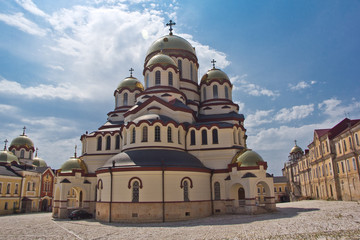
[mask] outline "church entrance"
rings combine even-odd
[[[47,212],[48,210],[48,201],[46,198],[42,200],[41,205],[41,211],[43,212]]]
[[[238,198],[239,206],[241,206],[245,205],[245,191],[243,187],[240,187],[238,190]]]

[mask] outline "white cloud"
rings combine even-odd
[[[283,108],[275,114],[275,118],[273,118],[277,121],[284,122],[288,122],[293,120],[306,118],[308,116],[314,111],[314,104],[308,104],[310,105],[306,105],[294,106],[289,109],[285,108]]]
[[[244,110],[245,106],[245,103],[244,102],[236,101],[234,103],[239,105],[239,110],[240,112]]]
[[[310,86],[310,85],[314,85],[317,82],[315,81],[310,81],[310,83],[304,82],[306,81],[302,81],[300,82],[295,85],[289,84],[290,89],[294,91],[301,90],[307,88],[311,87]]]
[[[342,101],[337,99],[338,98],[330,98],[318,104],[318,108],[331,119],[335,119],[344,118],[350,114],[350,118],[359,117],[360,107],[360,102],[355,100],[347,106],[342,104]]]
[[[233,90],[240,90],[250,95],[255,96],[265,96],[272,97],[274,98],[279,96],[280,95],[277,91],[273,91],[262,87],[258,85],[251,83],[250,83],[244,79],[247,78],[247,74],[245,74],[241,76],[230,77],[232,78],[230,79],[233,84],[234,85]]]
[[[4,104],[0,104],[0,114],[4,114],[13,113],[17,111],[18,109],[17,107],[9,105]]]
[[[46,30],[43,29],[33,22],[27,19],[23,16],[23,13],[15,13],[14,15],[0,14],[0,21],[2,21],[11,26],[17,27],[20,30],[29,34],[40,36],[42,37],[46,35]]]
[[[8,95],[18,95],[29,98],[33,98],[52,99],[58,98],[66,100],[79,99],[83,99],[90,97],[75,87],[68,84],[60,84],[57,86],[40,84],[40,85],[33,87],[24,87],[17,82],[7,80],[3,78],[0,82],[0,93]]]
[[[269,116],[274,110],[256,110],[255,114],[251,114],[246,117],[245,119],[245,123],[246,127],[255,127],[265,123],[269,123],[272,122],[273,117]]]
[[[48,15],[41,10],[30,0],[16,0],[16,2],[26,10],[36,15],[43,17],[48,17]]]
[[[49,68],[56,70],[64,71],[65,70],[62,66],[56,65],[48,65]]]

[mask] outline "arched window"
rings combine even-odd
[[[128,105],[128,94],[126,93],[124,93],[123,98],[123,105],[126,106]]]
[[[132,202],[139,202],[139,183],[138,181],[134,181],[132,187],[133,187],[132,192]]]
[[[355,158],[352,158],[353,164],[354,171],[355,170],[357,170],[356,162]]]
[[[228,88],[229,87],[225,86],[225,98],[228,99],[229,99],[229,95]]]
[[[202,145],[207,145],[207,130],[203,129],[205,130],[202,130]]]
[[[218,144],[218,133],[217,129],[213,129],[212,132],[212,140],[213,144]]]
[[[204,86],[203,91],[203,101],[206,101],[207,97],[206,93],[206,89]]]
[[[171,127],[168,127],[167,130],[167,141],[171,143],[172,141],[172,131]]]
[[[11,186],[10,182],[9,184],[8,182],[7,187],[6,194],[10,194]]]
[[[155,85],[160,85],[161,83],[161,75],[160,71],[156,71],[155,74]]]
[[[242,143],[241,138],[241,131],[239,131],[238,136],[238,141],[239,145],[241,145],[241,141]]]
[[[144,126],[142,130],[142,142],[147,142],[148,140],[148,130],[147,126]]]
[[[234,130],[233,134],[233,138],[234,144],[237,144],[236,139],[236,132]]]
[[[190,80],[193,81],[193,66],[191,62],[190,63]]]
[[[172,72],[168,72],[168,84],[169,86],[173,86],[173,76]]]
[[[29,154],[29,159],[32,159],[32,151],[30,149]]]
[[[347,138],[349,139],[349,148],[352,149],[352,141],[351,137]]]
[[[118,135],[116,135],[116,140],[115,138],[116,142],[115,145],[115,149],[119,149],[120,147],[120,136]]]
[[[358,139],[358,135],[359,134],[355,133],[355,141],[357,146],[360,146],[359,137]]]
[[[179,74],[180,78],[182,78],[182,62],[179,58],[178,63]]]
[[[24,158],[25,151],[23,150],[21,150],[20,154],[20,158]]]
[[[188,181],[184,181],[183,183],[183,187],[184,201],[189,201],[189,188]]]
[[[178,144],[181,144],[181,133],[179,128],[178,133]]]
[[[97,139],[97,151],[101,151],[102,149],[102,138],[100,135]]]
[[[213,85],[213,98],[218,98],[218,89],[217,85]]]
[[[220,190],[220,184],[219,182],[215,182],[214,185],[214,190],[215,200],[219,200],[221,199]]]
[[[147,74],[146,77],[145,87],[148,88],[149,86],[149,74]]]
[[[127,143],[127,132],[125,128],[124,135],[124,145],[128,144]]]
[[[196,144],[195,131],[196,130],[191,130],[190,135],[191,139],[190,140],[190,145],[195,145]]]
[[[110,150],[111,146],[111,138],[112,137],[108,136],[106,138],[106,150]]]
[[[135,128],[136,127],[132,128],[131,143],[135,143],[136,139],[136,132]]]
[[[160,142],[161,140],[160,132],[160,128],[161,127],[157,126],[155,128],[155,142]]]

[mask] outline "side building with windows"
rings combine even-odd
[[[293,200],[304,198],[327,199],[345,200],[347,201],[360,200],[360,173],[359,168],[360,160],[359,156],[360,148],[360,119],[351,120],[346,118],[330,129],[318,129],[314,131],[314,138],[313,142],[309,144],[307,149],[294,161],[289,160],[285,164],[283,170],[283,175],[287,177],[291,196],[296,196]],[[291,186],[297,186],[293,189]]]
[[[187,40],[175,35],[171,34],[159,38],[150,46],[145,58],[142,72],[145,88],[130,70],[130,76],[122,80],[114,92],[115,102],[114,110],[108,113],[108,120],[98,130],[81,135],[82,147],[81,157],[74,156],[65,162],[57,172],[54,187],[54,198],[53,217],[66,218],[73,209],[84,209],[94,215],[97,220],[111,222],[154,222],[183,220],[208,216],[213,214],[254,213],[275,210],[275,200],[272,176],[266,173],[267,163],[258,154],[247,147],[243,114],[238,113],[239,107],[232,99],[232,85],[227,74],[213,65],[198,82],[199,64],[195,50]],[[264,189],[264,194],[258,199],[257,188]]]

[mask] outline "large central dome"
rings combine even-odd
[[[149,55],[153,55],[163,50],[184,50],[196,56],[195,50],[190,43],[186,40],[178,36],[174,35],[167,35],[160,38],[153,43],[150,47],[146,55],[146,60],[148,60]]]

